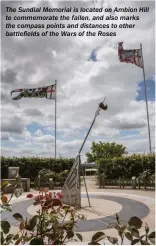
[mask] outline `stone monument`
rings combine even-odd
[[[16,179],[19,175],[19,167],[8,167],[8,179],[2,179],[3,182],[4,180],[8,181],[10,185],[6,187],[5,188],[5,193],[12,193],[13,189],[14,184],[15,186],[16,180]],[[21,178],[22,187],[25,192],[26,192],[30,191],[30,178]]]

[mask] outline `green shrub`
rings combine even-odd
[[[18,166],[19,168],[20,176],[23,178],[30,178],[32,182],[36,178],[39,172],[43,169],[48,169],[52,171],[53,172],[58,173],[62,172],[66,170],[70,170],[74,162],[74,159],[72,158],[57,158],[59,159],[51,158],[43,158],[29,157],[31,158],[26,157],[16,158],[18,157],[9,158],[1,156],[1,171],[2,179],[8,178],[8,167]]]
[[[39,176],[40,174],[40,179],[41,183],[45,183],[45,184],[49,183],[49,178],[54,178],[55,174],[55,172],[53,172],[49,169],[43,168],[45,169],[40,170],[38,174]]]
[[[121,177],[130,178],[133,176],[135,176],[137,177],[142,173],[148,169],[151,175],[155,173],[155,156],[154,154],[144,155],[139,155],[133,154],[135,155],[125,157],[113,158],[114,159],[110,158],[109,159],[103,158],[99,159],[96,163],[98,168],[98,173],[100,174],[104,172],[107,178],[113,179]]]

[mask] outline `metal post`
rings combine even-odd
[[[86,136],[80,149],[78,153],[78,156],[80,154],[83,148],[89,134],[93,126],[98,115],[99,115],[100,109],[99,104],[95,114],[93,121],[90,127]],[[106,96],[103,101],[103,104],[104,102],[106,98]]]
[[[57,80],[55,80],[55,160],[56,158],[57,153],[56,150],[56,141],[57,135],[56,137],[57,127],[57,123],[56,118],[57,120],[56,116],[57,112]]]
[[[87,188],[86,181],[84,176],[84,172],[82,168],[82,173],[85,186],[86,193],[87,195],[89,207],[91,207],[89,196]],[[79,157],[80,159],[80,154]],[[81,163],[81,162],[80,161],[80,163]]]
[[[75,160],[75,164],[73,165],[67,178],[62,189],[62,192],[65,188],[65,190],[67,189],[66,185],[70,179],[72,173],[75,168],[80,168],[76,166],[79,165],[80,165],[80,154],[83,148],[89,134],[95,122],[96,118],[99,114],[101,107],[100,109],[100,105],[99,104],[95,114],[94,118],[90,127],[83,142],[81,147],[77,155]],[[83,178],[84,182],[87,195],[89,206],[91,206],[90,203],[88,192],[86,183],[83,170],[82,169]],[[106,98],[106,96],[103,101],[103,104],[104,102]],[[79,182],[80,180],[80,173],[79,175]],[[77,186],[76,190],[78,188]]]
[[[87,134],[86,135],[86,136],[79,151],[76,159],[79,158],[81,152],[83,148],[89,134],[93,126],[98,115],[99,115],[100,109],[99,104],[95,114],[94,118],[90,127]],[[84,176],[84,172],[82,170],[83,178],[84,182],[87,195],[89,205],[91,208],[90,199],[89,201],[89,196],[87,188],[86,181]],[[103,101],[103,104],[104,102],[106,98],[106,96]]]
[[[150,131],[149,116],[148,107],[147,92],[146,84],[145,75],[144,64],[143,55],[142,48],[142,44],[140,44],[141,52],[142,61],[143,65],[143,70],[144,84],[145,93],[146,107],[147,118],[148,128],[149,143],[149,148],[150,154],[152,152],[151,145],[151,138]]]
[[[79,189],[80,191],[79,195],[80,196],[76,195],[75,203],[75,206],[77,202],[77,198],[79,202],[79,206],[78,204],[79,208],[81,208],[81,186],[80,173],[80,169],[81,163],[80,154],[78,157],[77,173],[76,190],[76,194],[77,194],[77,190]]]

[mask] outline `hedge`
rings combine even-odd
[[[96,163],[98,168],[98,173],[99,175],[104,172],[107,178],[113,179],[116,178],[123,177],[128,178],[132,178],[132,176],[136,176],[137,177],[146,170],[149,170],[151,174],[154,174],[155,172],[155,154],[141,155],[133,154],[135,155],[124,157],[114,158],[109,159],[103,158],[99,159]]]
[[[55,160],[54,158],[43,158],[29,157],[31,158],[23,157],[19,158],[15,157],[11,158],[7,158],[2,156],[1,159],[1,178],[3,179],[8,178],[8,167],[19,167],[20,176],[23,178],[30,178],[32,182],[38,174],[40,170],[44,169],[49,169],[54,172],[59,173],[65,170],[70,170],[74,162],[74,159],[72,158],[59,158]]]
[[[55,184],[57,182],[64,184],[64,182],[67,177],[67,174],[68,176],[70,170],[65,170],[58,173],[54,172],[53,172],[49,169],[43,169],[39,172],[40,178],[41,185],[42,184],[48,184],[49,182],[49,178],[52,178]]]

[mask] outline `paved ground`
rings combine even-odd
[[[143,222],[147,222],[151,229],[155,227],[155,192],[153,191],[136,190],[128,189],[99,189],[97,185],[94,177],[88,177],[86,180],[90,199],[91,207],[88,207],[88,201],[86,197],[86,194],[83,183],[82,186],[82,208],[81,213],[87,215],[87,221],[79,223],[79,228],[77,229],[83,236],[84,242],[88,242],[96,231],[104,231],[107,235],[112,236],[118,236],[116,230],[112,229],[107,229],[107,224],[115,222],[115,213],[118,213],[123,220],[126,221],[132,216],[137,216],[142,218]],[[12,200],[14,212],[20,212],[24,215],[30,217],[36,212],[33,207],[31,200],[26,199],[26,193],[19,198]],[[16,224],[17,222],[11,217],[11,213],[6,213],[2,216],[7,216],[12,225],[12,232],[17,230]],[[124,244],[129,244],[129,242],[125,240]],[[33,191],[34,195],[38,192]]]

